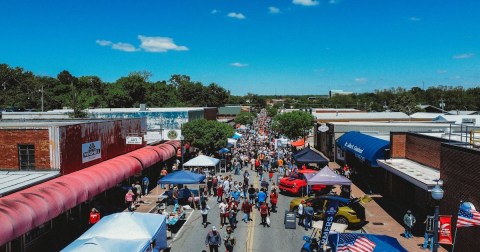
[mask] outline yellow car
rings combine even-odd
[[[325,196],[313,197],[305,197],[293,199],[290,203],[290,211],[296,212],[301,201],[305,199],[305,207],[309,201],[311,203],[315,213],[313,219],[316,220],[323,220],[324,217],[323,214],[328,205],[329,200],[337,200],[339,203],[339,207],[336,215],[335,216],[334,222],[348,225],[355,224],[363,223],[365,220],[365,210],[361,202],[364,203],[371,201],[371,198],[367,197],[349,199],[337,196],[323,195]]]

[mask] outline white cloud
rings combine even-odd
[[[249,65],[247,64],[236,62],[232,63],[229,65],[236,67],[245,67]]]
[[[437,70],[438,75],[439,74],[443,74],[448,72],[448,71],[444,69],[441,69]]]
[[[329,0],[328,3],[331,4],[335,4],[340,3],[340,0]]]
[[[276,7],[272,6],[270,6],[269,8],[268,6],[269,12],[269,13],[274,14],[280,13],[280,9]]]
[[[310,6],[315,6],[319,4],[319,2],[315,0],[293,0],[292,3],[297,5]]]
[[[226,15],[229,17],[239,19],[245,19],[246,17],[241,13],[240,13],[231,12]]]
[[[175,44],[171,38],[165,37],[152,37],[140,35],[139,34],[138,38],[141,42],[140,47],[141,48],[147,52],[166,52],[170,50],[181,51],[187,51],[188,49],[187,47],[183,46],[179,46]]]
[[[413,16],[408,18],[410,19],[408,20],[413,21],[421,21],[421,18],[420,18]]]
[[[213,9],[211,12],[211,14],[215,14],[220,12],[217,10],[217,9]]]
[[[354,81],[358,83],[365,83],[369,80],[367,78],[361,77],[357,77],[359,78],[355,78]]]
[[[128,52],[133,52],[139,50],[132,45],[128,43],[118,42],[120,43],[114,43],[111,45],[112,49]]]
[[[107,40],[96,40],[96,43],[100,45],[101,46],[108,46],[112,45],[112,42]]]
[[[454,55],[453,58],[456,59],[464,59],[471,58],[475,56],[475,54],[471,53],[463,53],[465,54]]]

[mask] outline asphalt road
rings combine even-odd
[[[244,223],[241,219],[244,213],[240,211],[237,216],[238,223],[233,235],[236,239],[236,245],[233,251],[287,251],[289,252],[300,251],[303,244],[302,236],[306,235],[310,235],[312,231],[305,231],[300,225],[295,229],[286,229],[284,225],[284,215],[289,206],[290,200],[295,197],[279,194],[278,207],[277,213],[271,213],[270,217],[271,221],[270,227],[263,227],[260,223],[260,214],[255,208],[251,217],[253,220],[248,223]],[[187,220],[176,235],[170,240],[171,251],[200,252],[203,250],[209,251],[205,244],[205,237],[214,224],[224,237],[226,228],[220,229],[219,209],[216,201],[216,197],[210,197],[207,203],[211,207],[208,216],[209,225],[205,229],[201,223],[202,218],[199,210],[194,210],[190,216],[187,216]],[[251,175],[250,183],[254,183],[256,188],[259,183],[258,178],[253,171],[249,171]],[[234,181],[243,181],[242,175],[234,175]],[[225,247],[223,243],[219,251],[225,251]]]

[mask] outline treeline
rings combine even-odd
[[[416,86],[408,90],[401,88],[394,88],[359,94],[341,95],[330,97],[313,95],[299,96],[262,96],[250,93],[244,96],[234,96],[227,90],[215,83],[205,85],[200,82],[191,80],[189,76],[183,75],[174,75],[168,80],[150,82],[151,73],[146,71],[140,72],[134,72],[111,83],[102,81],[98,76],[83,76],[77,77],[65,70],[59,73],[56,78],[36,75],[19,67],[11,67],[6,64],[0,64],[0,110],[28,110],[41,111],[43,98],[43,107],[44,111],[66,107],[74,109],[76,117],[81,116],[81,110],[88,108],[113,107],[137,107],[143,102],[149,107],[220,106],[228,104],[237,104],[250,105],[256,108],[265,107],[268,100],[275,99],[284,99],[276,104],[276,108],[354,108],[366,111],[400,111],[410,114],[422,110],[417,105],[426,104],[438,107],[443,100],[444,110],[480,110],[480,87],[469,88],[445,86],[430,87],[425,90]]]

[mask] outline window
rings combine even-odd
[[[19,165],[21,170],[25,170],[34,169],[35,167],[35,156],[34,145],[24,145],[20,144],[19,146],[18,144],[19,158]]]

